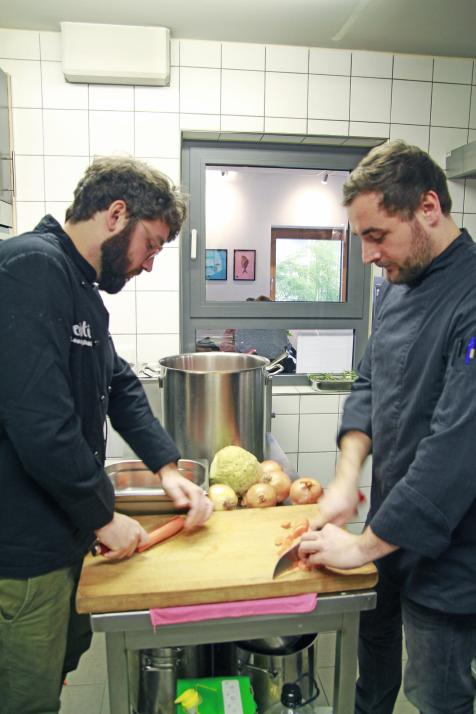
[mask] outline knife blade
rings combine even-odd
[[[298,553],[300,542],[300,538],[297,543],[296,543],[281,554],[275,565],[272,577],[274,579],[288,570],[293,568],[299,559]],[[366,502],[366,497],[360,489],[358,492],[358,498],[359,504]]]
[[[274,568],[272,579],[274,579],[280,575],[293,567],[299,559],[298,555],[298,551],[300,543],[300,540],[281,554],[281,555],[278,559]]]

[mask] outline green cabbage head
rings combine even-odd
[[[237,495],[241,496],[246,493],[249,487],[254,484],[259,480],[260,472],[260,466],[256,457],[251,453],[241,447],[231,445],[223,448],[216,453],[210,468],[210,482],[213,484],[219,483],[228,485],[234,490]]]

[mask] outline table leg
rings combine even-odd
[[[127,654],[125,642],[125,634],[121,632],[106,633],[106,644],[109,696],[110,714],[130,714],[129,679],[127,661]]]
[[[355,704],[355,686],[357,670],[357,653],[360,612],[342,615],[342,628],[337,632],[336,645],[335,673],[334,688],[334,699],[333,710],[334,714],[349,714],[354,712]]]

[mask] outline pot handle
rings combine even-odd
[[[285,351],[282,353],[272,361],[265,368],[268,373],[272,375],[276,375],[280,373],[284,370],[284,366],[280,362],[288,356],[287,352]]]

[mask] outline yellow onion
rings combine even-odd
[[[315,479],[308,477],[302,477],[292,482],[290,490],[290,497],[293,504],[309,504],[316,503],[322,494],[323,490],[320,482]]]
[[[281,503],[289,496],[291,484],[291,480],[284,471],[280,469],[266,471],[260,478],[260,482],[270,484],[276,491],[277,499],[277,503]]]
[[[249,508],[262,508],[275,506],[277,502],[277,497],[276,490],[269,484],[260,482],[251,486],[246,493],[244,499],[244,505]]]
[[[208,496],[212,502],[215,510],[217,511],[230,510],[234,509],[238,503],[238,497],[231,487],[225,484],[213,484],[208,491]]]

